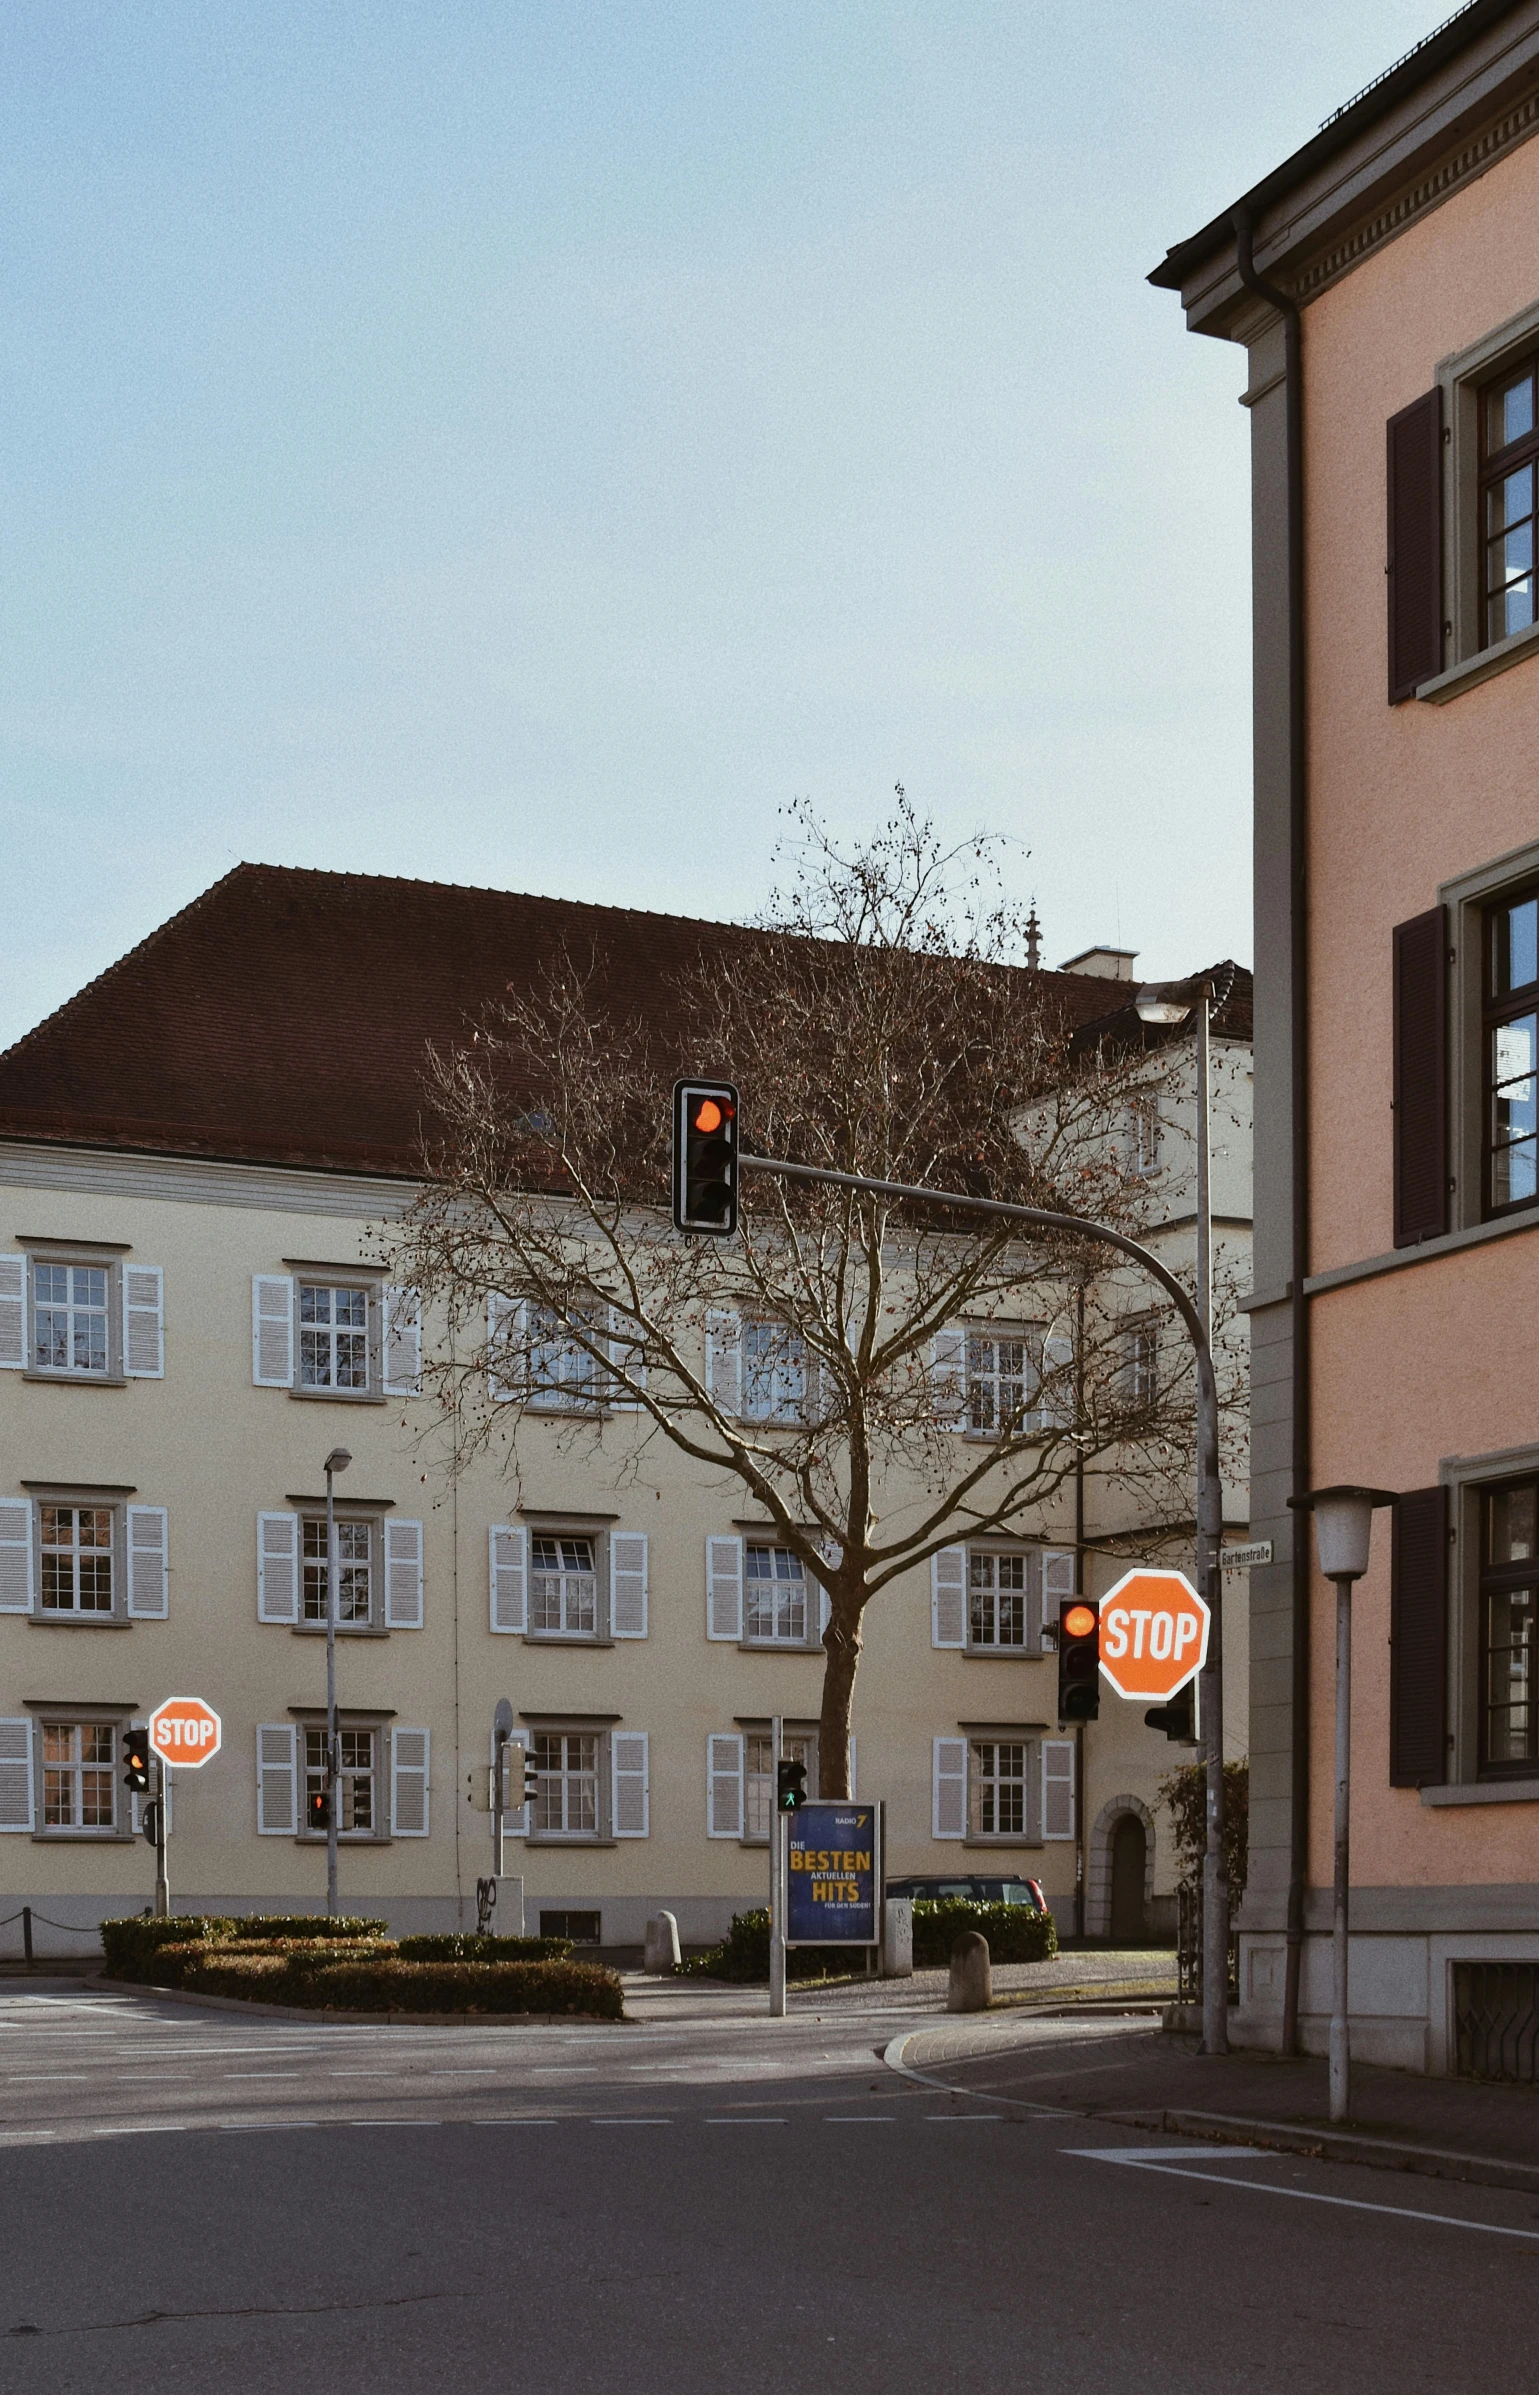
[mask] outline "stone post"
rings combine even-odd
[[[666,1909],[648,1919],[645,1932],[644,1967],[648,1973],[668,1974],[677,1966],[681,1958],[677,1918]]]
[[[981,1933],[974,1931],[960,1934],[951,1949],[947,2012],[987,2011],[992,1999],[990,1953],[987,1940]]]

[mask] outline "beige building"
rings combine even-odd
[[[423,1042],[457,1040],[513,973],[601,926],[643,989],[689,925],[487,892],[243,866],[0,1059],[0,1605],[0,1909],[35,1908],[39,1950],[148,1899],[153,1867],[123,1781],[123,1732],[169,1695],[202,1695],[223,1717],[223,1751],[205,1769],[175,1774],[170,1870],[179,1909],[320,1909],[326,1840],[307,1827],[324,1726],[325,1456],[344,1445],[353,1461],[337,1482],[344,1908],[386,1914],[397,1929],[470,1925],[491,1846],[484,1796],[493,1707],[505,1695],[540,1769],[538,1802],[514,1821],[508,1868],[526,1879],[528,1921],[625,1947],[665,1905],[691,1942],[717,1935],[767,1884],[769,1722],[779,1714],[812,1762],[822,1669],[819,1595],[744,1502],[619,1411],[578,1441],[560,1415],[524,1414],[512,1450],[451,1472],[443,1428],[421,1382],[423,1325],[386,1273],[386,1231],[412,1198]],[[889,1872],[1038,1878],[1065,1932],[1127,1935],[1166,1924],[1174,1868],[1154,1789],[1180,1753],[1110,1693],[1078,1741],[1056,1727],[1056,1662],[1043,1637],[1061,1594],[1100,1592],[1138,1552],[1190,1553],[1190,1515],[1139,1526],[1118,1515],[1117,1486],[1092,1476],[1021,1537],[950,1550],[873,1605],[854,1704],[857,1792],[886,1800]],[[1128,1123],[1166,1255],[1190,1258],[1193,1237],[1190,1042],[1150,1050],[1151,1089]],[[1248,983],[1236,977],[1217,1021],[1214,1143],[1220,1282],[1249,1279]],[[1126,958],[1098,951],[1050,980],[1075,1021],[1138,1038]],[[1228,1598],[1229,1751],[1245,1751],[1245,1584]],[[1159,1372],[1165,1329],[1140,1301],[1129,1315],[1128,1371]],[[968,1343],[974,1390],[1017,1369],[997,1336]],[[1225,1512],[1244,1530],[1243,1458]]]

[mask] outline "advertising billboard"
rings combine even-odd
[[[882,1875],[879,1811],[874,1803],[815,1800],[788,1816],[786,1945],[835,1945],[872,1946],[880,1943]]]

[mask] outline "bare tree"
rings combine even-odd
[[[430,1368],[462,1458],[513,1433],[526,1410],[560,1404],[564,1437],[598,1438],[619,1475],[657,1438],[745,1489],[828,1602],[819,1749],[822,1795],[847,1796],[850,1713],[867,1607],[885,1587],[956,1540],[1032,1528],[1079,1463],[1114,1472],[1148,1503],[1185,1485],[1193,1433],[1190,1353],[1174,1338],[1157,1376],[1130,1366],[1126,1317],[1149,1309],[1149,1288],[1085,1241],[1023,1241],[1016,1230],[852,1192],[748,1174],[736,1239],[680,1238],[666,1216],[671,1080],[684,1071],[739,1081],[747,1134],[756,1151],[869,1175],[1061,1209],[1136,1231],[1145,1197],[1125,1137],[1133,1087],[1149,1087],[1149,1057],[1087,1043],[1063,1010],[1062,985],[1018,965],[1021,927],[991,892],[987,844],[946,851],[898,792],[897,812],[880,836],[846,854],[804,814],[794,879],[755,928],[704,927],[644,1016],[630,995],[625,951],[601,943],[507,1000],[466,1045],[429,1063],[436,1120],[423,1194],[396,1233],[393,1267],[453,1329]],[[617,1411],[634,1424],[628,1445],[611,1427]]]

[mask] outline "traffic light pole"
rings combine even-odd
[[[1200,1309],[1175,1276],[1150,1249],[1112,1227],[1060,1212],[864,1176],[739,1152],[739,1168],[1005,1221],[1056,1234],[1093,1240],[1126,1255],[1148,1273],[1171,1299],[1193,1344],[1197,1375],[1197,1585],[1212,1614],[1203,1709],[1208,1731],[1206,1760],[1207,1850],[1205,1858],[1203,2051],[1217,2055],[1228,2051],[1227,2008],[1229,1893],[1222,1855],[1223,1771],[1221,1702],[1219,1694],[1222,1517],[1217,1396],[1207,1325],[1207,1257],[1205,1245],[1199,1259],[1199,1280],[1204,1302]],[[1199,1153],[1202,1200],[1207,1197],[1206,999],[1200,1036],[1202,1070]],[[772,1922],[771,1965],[774,1969],[774,1927]]]
[[[336,1682],[336,1641],[339,1581],[332,1464],[329,1458],[325,1469],[327,1556],[326,1659],[327,1742],[325,1783],[327,1795],[327,1915],[335,1917],[339,1910],[338,1867],[338,1822],[340,1783],[340,1742]]]
[[[770,1940],[769,1959],[770,2017],[785,2018],[787,2010],[786,1987],[784,1829],[779,1803],[779,1774],[783,1742],[783,1719],[779,1715],[772,1719],[770,1788],[771,1794],[770,1853]]]
[[[155,1841],[156,1873],[153,1906],[154,1918],[168,1919],[170,1911],[168,1876],[167,1832],[168,1784],[167,1766],[163,1757],[157,1755],[157,1778],[155,1808]]]

